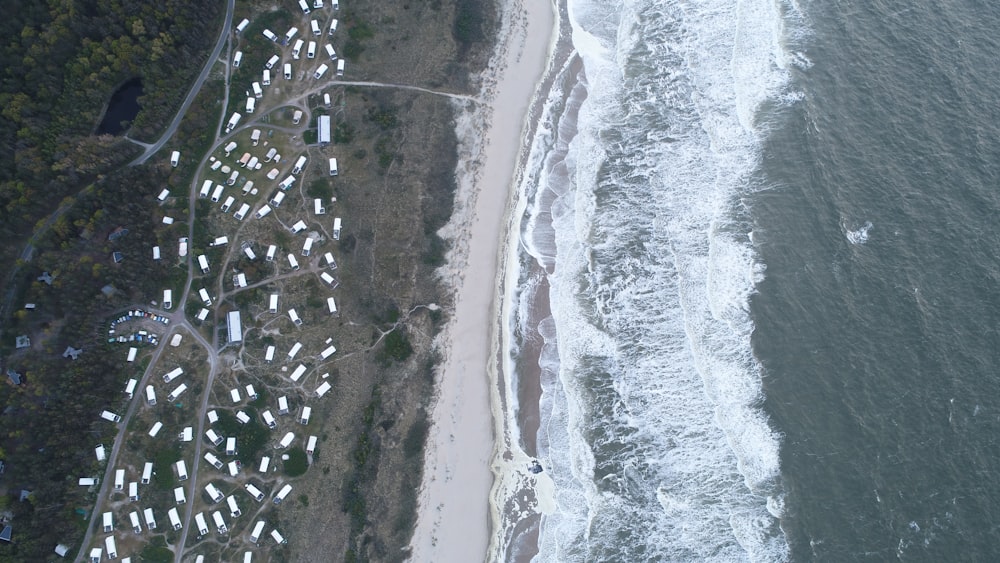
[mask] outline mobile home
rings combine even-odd
[[[141,479],[141,484],[149,484],[151,478],[153,467],[153,462],[145,462],[144,465],[142,474]]]
[[[297,35],[298,31],[297,27],[292,27],[286,32],[285,37],[285,44],[287,44]]]
[[[283,71],[284,79],[289,80],[293,79],[292,78],[292,65],[289,63],[285,63],[283,66]]]
[[[138,492],[138,482],[129,482],[128,487],[128,494],[130,502],[137,502],[140,498]]]
[[[249,114],[253,114],[255,109],[256,102],[256,98],[251,96],[246,99],[245,111]]]
[[[219,534],[228,534],[228,529],[222,515],[219,511],[214,511],[212,514],[213,520]]]
[[[184,373],[182,367],[178,367],[163,376],[163,380],[165,383],[169,383]]]
[[[172,167],[177,167],[179,163],[180,153],[179,151],[172,151],[170,161]]]
[[[333,225],[333,237],[336,241],[340,239],[341,230],[342,226],[342,222],[340,217],[335,217]]]
[[[315,448],[317,444],[317,437],[311,434],[308,438],[306,449],[306,453],[311,456],[315,452]]]
[[[235,496],[231,495],[226,498],[226,499],[232,518],[236,518],[240,516],[241,512],[236,501]]]
[[[307,0],[298,0],[298,3],[300,7],[305,14],[309,14],[310,13],[310,9],[306,1]]]
[[[206,492],[213,503],[217,503],[223,500],[224,496],[212,483],[207,483],[204,488],[205,493]]]
[[[176,507],[172,507],[168,512],[168,517],[171,524],[174,530],[179,530],[183,527]]]
[[[207,525],[203,512],[198,512],[195,516],[196,525],[198,529],[199,536],[203,536],[207,535],[209,531]]]
[[[282,439],[279,443],[279,447],[283,449],[289,447],[294,440],[295,437],[293,432],[288,432]]]
[[[152,249],[152,257],[154,261],[158,261],[161,260],[161,251],[159,246],[153,246]]]
[[[252,132],[251,136],[252,146],[257,146],[259,142],[261,134],[261,131],[258,129],[253,129]]]
[[[301,232],[307,228],[306,224],[302,219],[293,224],[290,231],[294,234]]]
[[[186,481],[189,477],[187,470],[186,464],[183,459],[176,461],[175,466],[178,477],[178,481]]]
[[[318,141],[321,145],[325,145],[331,143],[331,121],[329,115],[320,115],[318,119]],[[320,67],[326,67],[325,64]]]
[[[279,191],[275,193],[272,197],[269,202],[272,205],[276,208],[280,206],[286,196],[284,191],[279,190]]]
[[[250,401],[254,401],[259,397],[253,385],[248,383],[245,387],[245,391]]]
[[[166,288],[163,292],[163,307],[168,310],[172,308],[172,290]]]
[[[287,543],[286,541],[280,533],[275,529],[271,530],[271,535],[277,544],[283,544]]]
[[[288,313],[291,320],[296,326],[302,326],[302,321],[299,317],[295,309],[289,309]]]
[[[288,361],[293,360],[302,347],[301,343],[296,342],[293,346],[289,351],[287,355]]]
[[[164,188],[159,194],[157,198],[159,200],[158,201],[162,202],[166,200],[169,196],[170,194],[169,189]]]
[[[330,356],[336,352],[336,350],[335,346],[331,345],[322,351],[321,355],[321,359],[325,360]]]
[[[148,529],[152,530],[156,530],[156,522],[151,508],[146,508],[143,512],[146,525]]]
[[[265,69],[262,73],[262,79],[261,81],[263,86],[269,86],[271,83],[271,74],[269,69]]]
[[[295,176],[288,176],[280,182],[278,186],[281,190],[286,191],[294,184],[295,180]]]
[[[272,69],[276,63],[277,64],[280,60],[280,57],[278,55],[274,55],[266,62],[265,67],[267,69]]]
[[[342,76],[344,75],[345,67],[345,60],[343,59],[338,59],[337,62],[337,68],[336,72],[337,76]]]
[[[133,378],[129,379],[126,385],[125,392],[129,399],[133,398],[134,391],[137,385],[137,380]],[[135,356],[134,352],[135,348],[132,348],[130,352],[130,360],[128,361],[133,361]]]
[[[314,74],[314,79],[321,79],[329,69],[328,65],[324,63],[320,65]]]
[[[236,437],[226,437],[226,444],[225,451],[226,455],[232,456],[237,454],[237,441]]]
[[[307,161],[307,157],[305,155],[301,155],[297,160],[292,170],[292,174],[297,174],[301,172],[305,165]]]
[[[251,483],[246,483],[245,488],[252,498],[254,498],[257,502],[261,502],[264,498],[264,494],[261,490]]]
[[[234,186],[239,178],[239,171],[234,169],[225,183],[230,186]]]
[[[206,452],[203,457],[205,460],[217,469],[222,469],[223,464],[214,454],[210,452]]]
[[[265,358],[265,362],[269,362],[273,361],[274,351],[275,353],[275,348],[272,344],[266,349]]]
[[[268,472],[270,461],[270,456],[262,456],[258,471],[263,474],[265,474]]]
[[[108,421],[116,423],[120,422],[121,417],[115,413],[107,410],[101,411],[101,418]]]
[[[310,28],[314,36],[320,36],[322,32],[318,20],[312,19],[310,22]]]
[[[241,410],[236,413],[236,417],[237,421],[241,424],[247,424],[250,422],[251,418],[247,415],[245,411]]]
[[[302,256],[306,257],[310,256],[312,247],[314,240],[310,237],[306,237],[303,244],[303,247],[301,251]]]
[[[250,22],[249,19],[243,18],[236,27],[236,34],[240,33],[246,29]]]
[[[148,432],[149,436],[155,438],[160,430],[162,429],[163,425],[161,422],[157,421],[153,425]]]
[[[234,218],[239,221],[243,221],[242,220],[250,209],[250,205],[244,202],[236,213],[234,213]]]
[[[267,261],[273,261],[275,256],[276,250],[276,245],[269,245],[269,247],[265,257]]]
[[[328,35],[332,36],[335,33],[338,26],[338,20],[335,18],[331,20],[331,21],[328,32]]]
[[[299,364],[290,376],[292,381],[296,382],[304,375],[307,370],[306,366]]]
[[[142,526],[141,526],[139,513],[136,511],[132,511],[129,515],[130,523],[135,534],[140,534],[142,531]]]
[[[201,322],[203,322],[206,320],[209,313],[209,310],[205,308],[201,308],[196,316],[196,319]]]
[[[179,237],[178,253],[178,257],[182,258],[186,257],[188,253],[188,237]]]
[[[279,491],[275,496],[273,500],[274,504],[280,504],[287,496],[291,491],[293,487],[289,484],[285,484]]]
[[[315,58],[317,43],[314,41],[309,41],[307,48],[307,59],[311,59]]]
[[[214,247],[228,244],[228,237],[224,236],[221,236],[214,239],[210,246]],[[227,202],[228,204],[228,199]]]
[[[255,215],[256,219],[260,219],[266,216],[270,213],[272,209],[269,205],[265,204],[259,209]]]
[[[233,68],[239,68],[241,64],[243,56],[243,55],[242,51],[237,51],[234,56],[233,62],[232,64]]]
[[[304,44],[304,40],[300,39],[295,42],[292,52],[293,58],[297,60],[300,58],[301,49]]]
[[[147,385],[145,391],[146,399],[148,406],[155,406],[157,401],[156,402],[155,390],[152,385]]]
[[[318,198],[314,198],[314,213],[317,215],[322,215],[326,213],[326,208],[323,206],[322,199]]]
[[[174,490],[175,503],[179,505],[185,504],[186,500],[186,496],[183,487],[176,487]]]
[[[210,180],[205,180],[203,183],[199,193],[199,198],[205,198],[209,197],[210,192],[212,188],[213,182]]]
[[[247,258],[252,261],[256,259],[256,256],[252,248],[248,245],[243,247],[243,251]]]
[[[124,489],[125,469],[116,469],[114,477],[114,490],[119,491]]]
[[[320,276],[322,280],[326,283],[330,285],[334,285],[336,280],[328,273],[326,272],[322,272]]]
[[[337,265],[333,256],[331,252],[327,252],[324,256],[325,261],[327,266],[332,269],[336,269]]]
[[[211,202],[216,203],[220,200],[222,194],[224,189],[224,186],[220,184],[217,184],[212,194],[211,198]]]
[[[117,550],[115,537],[112,535],[105,537],[105,550],[106,550],[108,559],[111,560],[117,559]]]
[[[265,423],[271,429],[276,428],[276,421],[273,416],[269,410],[264,410],[261,415]]]
[[[332,296],[327,298],[327,303],[329,311],[332,315],[337,313],[337,309],[334,297],[333,298]]]
[[[299,421],[302,425],[308,425],[311,414],[311,407],[307,406],[304,406]]]
[[[251,543],[256,544],[258,541],[262,533],[266,523],[262,520],[256,521],[256,523],[250,535],[249,539]]]
[[[226,157],[230,156],[231,152],[235,150],[238,146],[238,144],[234,141],[229,142],[224,148],[225,154]],[[206,182],[210,182],[207,179]]]
[[[278,294],[271,294],[269,300],[269,313],[277,313],[278,303]]]
[[[273,42],[277,42],[279,40],[278,39],[277,35],[272,32],[272,31],[268,29],[264,29],[262,32],[263,37],[264,36],[269,40]]]
[[[289,253],[288,256],[288,261],[290,266],[293,270],[297,270],[299,269],[299,265],[296,258],[295,258],[294,254]]]
[[[239,112],[234,112],[228,121],[227,126],[225,132],[227,134],[231,132],[238,124],[242,116]]]
[[[331,388],[331,384],[325,381],[320,385],[319,385],[315,391],[316,397],[320,398],[328,392]]]
[[[326,43],[325,48],[327,54],[331,60],[335,60],[337,59],[337,55],[332,45]]]
[[[203,274],[207,274],[210,270],[208,261],[206,256],[202,254],[198,256],[198,260],[199,266]]]
[[[223,438],[217,434],[214,430],[210,428],[205,431],[205,435],[208,440],[216,446],[222,443]]]
[[[230,392],[231,398],[234,404],[239,403],[241,399],[241,397],[238,388],[233,388]]]
[[[289,411],[287,396],[282,396],[278,398],[278,409],[279,415],[287,414]]]
[[[168,394],[168,400],[172,402],[177,400],[186,390],[187,388],[186,384],[182,383],[176,388]]]
[[[207,306],[211,306],[212,301],[208,293],[206,288],[199,288],[199,295],[203,302]]]

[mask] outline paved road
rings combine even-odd
[[[227,10],[225,20],[217,44],[205,64],[198,78],[194,83],[173,121],[156,142],[151,145],[134,141],[146,149],[143,154],[129,164],[135,165],[144,163],[164,145],[172,136],[210,73],[212,66],[217,62],[231,31],[235,0],[227,0]]]

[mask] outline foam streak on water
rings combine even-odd
[[[543,339],[540,455],[555,485],[555,510],[542,518],[538,561],[679,560],[730,561],[779,561],[787,559],[787,545],[774,517],[780,514],[779,438],[761,412],[760,368],[751,353],[748,300],[764,271],[755,261],[739,206],[740,196],[760,188],[751,184],[760,136],[764,134],[763,104],[793,103],[797,97],[787,92],[780,38],[788,33],[791,9],[763,0],[689,2],[672,0],[569,0],[573,42],[585,66],[578,80],[556,80],[570,95],[551,96],[534,142],[522,194],[528,200],[521,229],[524,251],[549,274],[552,315],[535,328]]]

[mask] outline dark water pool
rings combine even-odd
[[[126,82],[112,95],[105,115],[98,128],[98,134],[105,134],[118,135],[126,131],[141,109],[137,99],[143,94],[143,87],[141,79],[135,78]]]

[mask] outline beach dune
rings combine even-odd
[[[494,453],[494,419],[503,413],[492,413],[491,388],[497,379],[500,299],[498,268],[509,224],[513,187],[523,151],[533,97],[546,68],[550,55],[554,23],[554,6],[548,1],[506,2],[499,17],[502,24],[494,55],[482,81],[481,103],[459,102],[457,123],[460,151],[455,213],[441,234],[452,242],[452,250],[441,277],[454,288],[455,307],[437,343],[443,356],[427,445],[416,528],[411,545],[411,561],[464,562],[485,561],[490,543],[491,524],[489,500],[492,481],[491,463]]]

